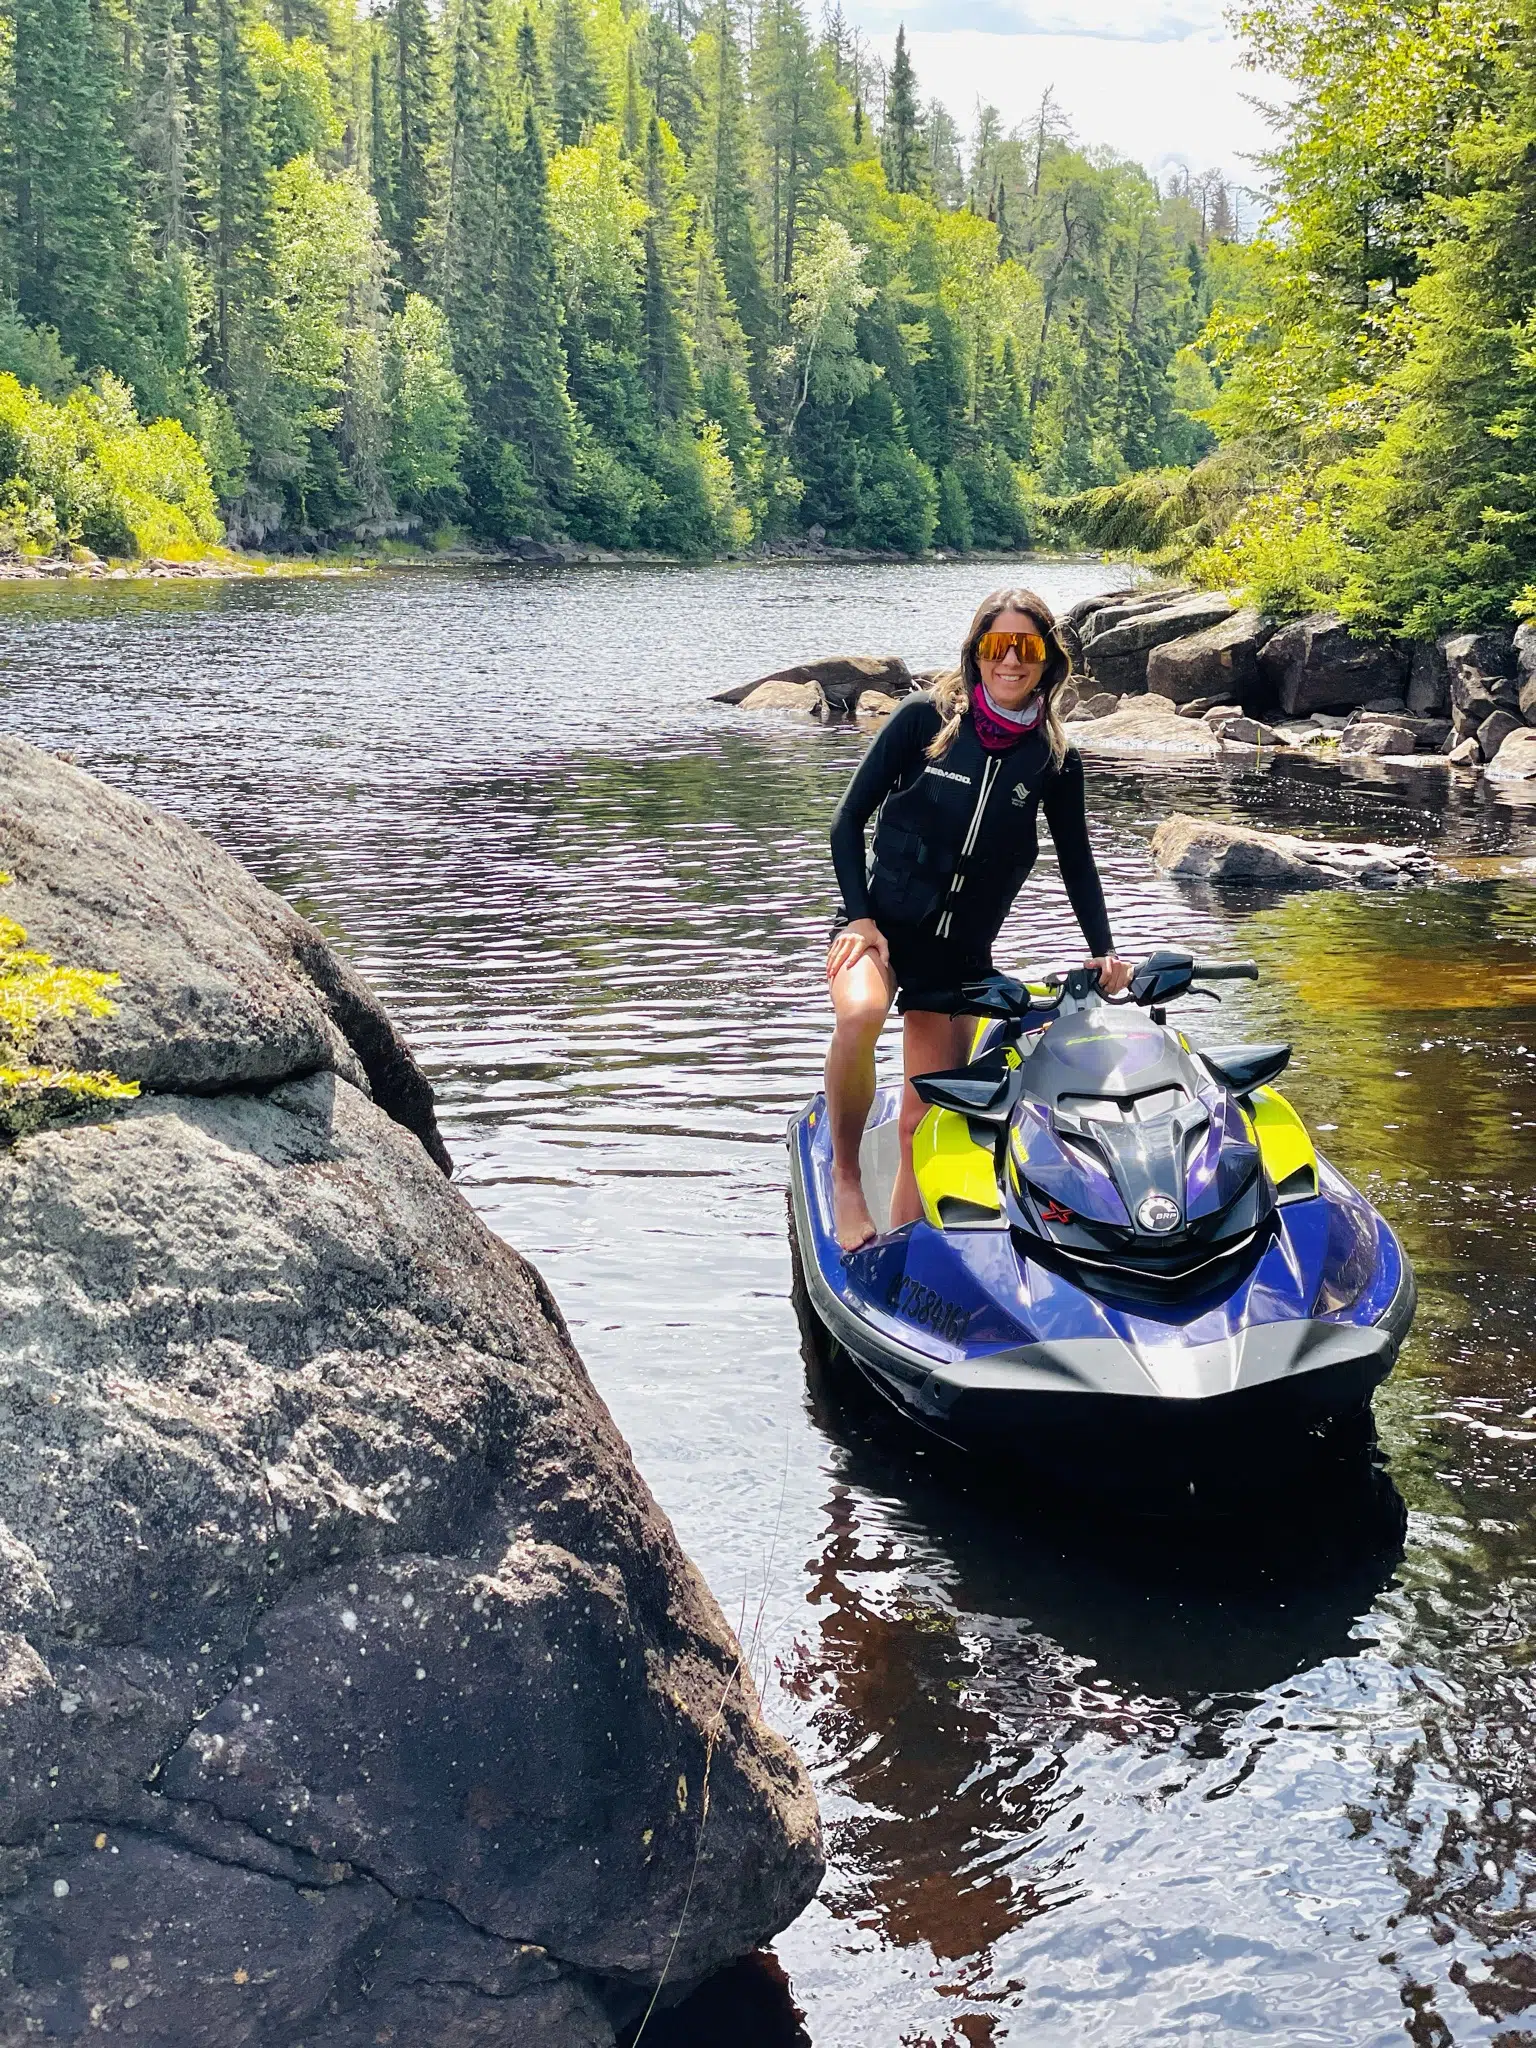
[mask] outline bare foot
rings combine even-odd
[[[865,1197],[860,1177],[855,1173],[851,1175],[834,1175],[833,1184],[834,1223],[836,1237],[845,1255],[856,1251],[874,1240],[878,1233]]]

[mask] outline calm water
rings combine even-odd
[[[760,1970],[689,2037],[792,2040],[829,2048],[1192,2043],[1536,2045],[1536,1285],[1536,895],[1509,857],[1536,852],[1536,817],[1436,782],[1342,784],[1330,770],[1091,769],[1098,842],[1122,952],[1165,939],[1252,952],[1266,973],[1205,1029],[1295,1038],[1292,1094],[1330,1152],[1401,1228],[1423,1293],[1415,1335],[1377,1410],[1408,1532],[1398,1540],[1392,1494],[1354,1527],[1301,1513],[1281,1529],[1158,1535],[1098,1512],[1074,1521],[939,1466],[805,1357],[789,1289],[783,1127],[815,1082],[826,1021],[818,951],[832,899],[824,827],[863,741],[708,705],[707,693],[791,659],[846,649],[943,659],[991,574],[983,567],[409,573],[365,581],[0,593],[0,716],[6,726],[199,823],[323,926],[389,1000],[430,1070],[465,1194],[546,1272],[639,1462],[750,1648],[768,1708],[816,1773],[832,1862],[821,1898],[775,1946],[789,1992]],[[1153,875],[1145,842],[1171,806],[1429,842],[1464,859],[1463,878],[1432,891],[1223,905]],[[1053,868],[1044,860],[999,957],[1051,961],[1079,947]],[[1061,601],[1123,578],[1112,568],[1033,564],[1030,577]]]

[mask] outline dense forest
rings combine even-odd
[[[980,101],[970,135],[921,91],[902,36],[882,63],[836,8],[814,24],[801,0],[448,0],[383,0],[367,15],[351,0],[0,0],[0,546],[192,553],[226,530],[235,542],[309,546],[341,536],[465,532],[492,543],[527,535],[696,556],[799,533],[876,549],[1014,547],[1039,537],[1051,501],[1189,469],[1217,445],[1209,333],[1238,316],[1251,271],[1220,179],[1154,181],[1137,164],[1078,146],[1049,92],[1017,127]]]
[[[1254,61],[1285,77],[1295,92],[1269,163],[1274,215],[1201,341],[1218,388],[1202,415],[1220,446],[1193,468],[1154,470],[1086,494],[1067,509],[1078,536],[1109,547],[1137,546],[1209,583],[1244,585],[1273,613],[1337,610],[1364,632],[1424,634],[1536,616],[1536,3],[1523,0],[1259,0],[1239,16]]]

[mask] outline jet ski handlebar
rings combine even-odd
[[[1015,1023],[1058,1009],[1066,998],[1082,1001],[1098,992],[1100,971],[1094,965],[1046,974],[1034,990],[1019,980],[1001,974],[966,983],[950,995],[908,1001],[910,1007],[942,1009]],[[1202,961],[1181,950],[1160,948],[1134,967],[1127,997],[1119,999],[1145,1007],[1160,1007],[1188,992],[1195,982],[1259,980],[1259,969],[1255,961]],[[1037,991],[1042,987],[1051,992],[1043,997]]]
[[[1191,980],[1259,980],[1259,969],[1257,963],[1252,961],[1238,961],[1222,963],[1197,961],[1192,963]]]

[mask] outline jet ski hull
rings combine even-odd
[[[1180,1296],[1149,1303],[1144,1290],[1077,1286],[1068,1272],[1028,1256],[1004,1221],[955,1230],[914,1223],[845,1258],[831,1233],[830,1144],[820,1097],[790,1127],[792,1210],[807,1299],[820,1323],[880,1394],[921,1429],[970,1454],[1006,1460],[1072,1486],[1157,1468],[1170,1474],[1292,1460],[1351,1427],[1368,1430],[1372,1392],[1389,1373],[1412,1320],[1416,1296],[1411,1264],[1391,1228],[1326,1161],[1319,1161],[1317,1195],[1277,1210],[1270,1237],[1239,1274],[1208,1283],[1196,1276]],[[866,1183],[877,1200],[885,1197],[876,1159],[882,1132],[890,1159],[898,1092],[887,1088],[876,1102],[867,1147]],[[1370,1270],[1351,1301],[1337,1300],[1338,1239],[1345,1225],[1355,1236],[1353,1285],[1361,1269],[1360,1243],[1371,1244]]]

